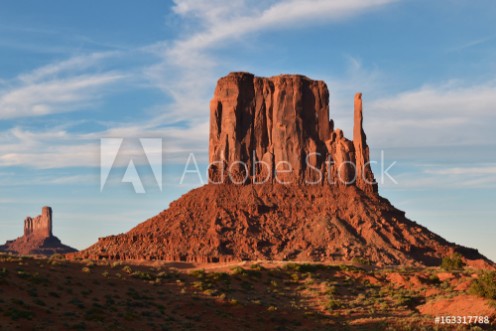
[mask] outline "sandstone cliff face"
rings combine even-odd
[[[15,240],[7,241],[5,245],[0,246],[0,251],[9,252],[25,255],[39,254],[40,255],[50,255],[58,253],[61,254],[76,252],[77,250],[61,243],[59,239],[52,234],[52,226],[53,222],[52,217],[52,208],[46,206],[42,208],[42,213],[34,218],[28,216],[24,221],[24,235]]]
[[[369,152],[362,126],[361,96],[355,106],[355,132],[352,143],[344,137],[342,131],[334,128],[333,121],[329,119],[329,94],[326,84],[322,81],[315,81],[299,75],[282,75],[270,78],[262,78],[246,73],[232,73],[219,80],[210,107],[210,180],[215,183],[256,184],[266,182],[309,184],[354,185],[369,193],[378,192],[369,164]]]
[[[34,219],[28,216],[24,222],[24,236],[48,237],[52,236],[52,211],[51,207],[46,206],[42,208],[42,213],[36,217]]]

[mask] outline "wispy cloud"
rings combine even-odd
[[[424,171],[428,174],[443,175],[496,175],[496,166],[485,166],[481,167],[456,167],[436,169],[430,169]]]
[[[0,95],[0,119],[8,119],[21,117],[40,116],[69,111],[83,107],[98,99],[102,96],[102,88],[126,77],[122,74],[113,72],[109,73],[77,76],[65,79],[57,79],[25,85],[5,91]]]
[[[243,38],[247,35],[270,30],[293,29],[298,27],[339,21],[344,20],[371,10],[383,7],[398,0],[357,0],[339,1],[317,0],[299,0],[260,2],[237,0],[232,1],[218,0],[207,2],[195,0],[174,1],[173,11],[182,18],[185,29],[188,33],[173,41],[166,43],[160,43],[149,49],[162,58],[162,62],[149,67],[145,72],[154,83],[173,98],[174,102],[165,116],[189,120],[194,122],[207,120],[205,113],[198,112],[207,104],[216,78],[222,70],[223,62],[215,51],[229,45],[243,44]]]
[[[203,137],[208,137],[208,123],[201,123],[183,128],[159,128],[152,126],[148,121],[131,125],[120,124],[106,130],[83,134],[70,132],[70,127],[56,127],[44,130],[32,131],[17,127],[11,129],[0,136],[0,166],[22,166],[40,169],[48,169],[74,167],[98,167],[100,163],[100,138],[163,138],[166,163],[184,163],[189,153],[195,153],[198,160],[203,162],[207,161],[208,140]],[[133,147],[122,151],[127,155],[139,155],[144,152]],[[127,166],[124,163],[116,166]]]
[[[496,36],[486,36],[488,37],[483,37],[475,39],[455,47],[447,50],[450,52],[460,51],[474,47],[479,45],[484,44],[495,39],[496,37]]]
[[[81,72],[98,64],[104,60],[121,54],[117,51],[110,51],[106,52],[95,52],[93,53],[75,56],[65,60],[52,63],[41,67],[27,73],[22,74],[18,76],[18,79],[25,84],[32,84],[44,80],[57,78],[61,74],[67,72],[73,75],[76,73]]]
[[[8,81],[4,81],[0,89],[0,119],[8,119],[35,116],[35,117],[57,113],[71,111],[85,107],[104,96],[105,92],[104,87],[114,84],[124,79],[127,74],[111,71],[91,71],[104,60],[117,56],[120,52],[112,51],[107,51],[74,56],[62,61],[52,63],[21,74]]]
[[[367,132],[376,144],[383,147],[408,146],[419,146],[468,145],[489,144],[495,141],[496,136],[492,127],[496,116],[496,82],[491,81],[478,85],[471,85],[455,82],[426,86],[368,102],[364,102]]]
[[[492,188],[496,187],[496,164],[475,164],[471,166],[448,166],[441,164],[430,164],[429,166],[419,165],[412,167],[407,171],[401,169],[393,176],[397,182],[397,184],[390,181],[385,181],[381,187],[388,189],[398,189],[402,190],[407,189],[433,190],[434,189],[479,189]]]
[[[175,1],[174,11],[179,15],[186,16],[201,20],[204,26],[201,32],[179,41],[171,52],[182,54],[192,50],[204,49],[216,46],[220,43],[229,39],[238,38],[250,33],[271,28],[276,29],[296,27],[326,21],[326,22],[346,19],[372,9],[378,8],[396,1],[397,0],[356,0],[340,1],[318,0],[299,0],[281,1],[274,3],[268,3],[260,2],[256,4],[252,2],[238,1],[216,1],[207,3],[200,1],[193,0],[189,1]]]

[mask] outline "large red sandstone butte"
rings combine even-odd
[[[97,259],[126,259],[205,262],[251,260],[296,260],[300,261],[343,262],[355,259],[380,265],[407,264],[438,265],[443,257],[458,251],[468,265],[487,266],[494,264],[476,250],[450,243],[422,226],[406,218],[404,213],[379,196],[373,174],[369,164],[369,151],[363,127],[362,95],[358,92],[355,97],[353,141],[348,140],[329,118],[329,94],[326,84],[300,75],[284,75],[268,78],[260,78],[248,73],[232,73],[219,80],[210,107],[210,183],[187,193],[172,203],[168,209],[140,224],[126,234],[100,238],[99,242],[74,256]]]
[[[77,250],[61,243],[59,239],[53,235],[52,230],[53,221],[52,214],[52,208],[46,206],[42,208],[42,213],[35,218],[27,217],[24,221],[24,235],[15,240],[7,241],[5,245],[0,246],[0,251],[6,252],[10,252],[23,255],[50,255],[58,253],[61,254],[76,252]]]
[[[338,185],[356,184],[363,191],[372,193],[377,192],[377,187],[369,164],[369,153],[365,134],[362,128],[362,114],[361,93],[357,94],[355,100],[355,122],[353,143],[345,138],[341,130],[334,130],[333,121],[329,119],[329,94],[326,84],[322,81],[315,81],[300,75],[282,75],[270,78],[260,78],[248,73],[232,73],[219,80],[210,107],[210,178],[213,183],[234,183],[291,182],[300,184],[331,183]]]

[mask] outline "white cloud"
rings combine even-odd
[[[419,146],[427,147],[432,146],[461,145],[459,146],[492,144],[496,139],[493,123],[496,119],[496,83],[492,81],[477,85],[468,85],[450,82],[436,86],[426,86],[369,102],[364,95],[365,129],[370,139],[376,147]]]
[[[26,166],[31,168],[44,169],[75,167],[100,167],[100,138],[162,138],[164,142],[165,163],[182,163],[187,155],[192,152],[196,154],[199,161],[207,161],[208,137],[208,123],[202,123],[184,128],[156,128],[149,122],[143,122],[132,125],[118,125],[109,129],[86,134],[71,133],[65,127],[57,127],[42,131],[31,131],[16,127],[9,130],[0,137],[0,166]],[[129,155],[139,155],[144,153],[132,146],[124,152]],[[117,166],[126,166],[126,164],[117,164]]]
[[[395,173],[393,176],[397,182],[397,185],[391,181],[387,180],[379,186],[386,189],[412,190],[411,189],[429,190],[436,189],[477,189],[492,188],[496,187],[496,163],[483,164],[479,163],[471,166],[448,166],[444,164],[416,165],[410,168],[409,171],[405,171],[399,170],[399,173]],[[376,174],[376,178],[380,179],[380,175]]]
[[[182,1],[176,1],[175,12],[184,16],[189,15],[196,19],[200,19],[206,27],[204,32],[198,33],[177,43],[172,53],[184,54],[189,51],[207,48],[215,46],[220,42],[233,38],[238,38],[248,33],[274,28],[286,28],[312,24],[325,20],[326,22],[346,19],[351,16],[395,2],[397,0],[343,0],[339,1],[319,0],[296,0],[273,2],[269,2],[269,6],[261,7],[268,2],[217,1],[213,4],[200,1]]]
[[[30,72],[19,75],[17,79],[26,84],[32,84],[43,80],[56,78],[60,74],[66,72],[74,74],[74,72],[80,72],[91,67],[92,67],[106,59],[116,56],[121,53],[116,51],[110,51],[106,52],[98,52],[75,56],[65,60],[52,63],[36,69]]]
[[[106,52],[98,52],[74,56],[63,61],[54,62],[21,74],[0,84],[0,119],[8,119],[33,116],[37,117],[62,112],[68,112],[88,106],[102,97],[105,92],[104,88],[124,79],[126,75],[117,72],[96,70],[103,61],[121,55],[116,50]]]
[[[401,110],[404,114],[417,117],[420,115],[426,115],[440,117],[452,117],[464,113],[469,113],[473,117],[479,115],[488,115],[495,112],[493,111],[496,101],[496,82],[488,82],[482,85],[468,86],[461,86],[455,82],[450,82],[437,86],[425,86],[416,90],[403,92],[391,98],[376,101],[371,105],[374,107],[389,110]]]
[[[447,50],[450,52],[455,52],[460,51],[477,46],[488,42],[491,41],[496,38],[496,36],[492,35],[494,36],[488,36],[475,39],[465,43],[457,46]]]
[[[479,167],[455,167],[436,169],[430,169],[424,171],[428,174],[443,175],[496,175],[496,166],[483,166]]]
[[[188,119],[193,122],[209,120],[203,108],[207,105],[223,62],[210,52],[226,46],[232,47],[237,42],[242,42],[244,36],[254,33],[274,29],[292,29],[298,27],[338,21],[396,2],[398,0],[344,0],[340,1],[312,0],[268,1],[264,2],[235,0],[216,0],[207,2],[196,0],[175,1],[174,12],[182,17],[184,29],[189,32],[177,40],[167,43],[160,43],[148,49],[162,56],[162,62],[147,69],[146,74],[154,83],[173,98],[174,102],[165,116],[181,119]]]
[[[5,119],[34,116],[41,116],[61,112],[65,112],[80,108],[87,105],[101,96],[103,86],[109,85],[123,79],[125,76],[118,73],[104,73],[106,74],[85,75],[73,77],[66,79],[59,79],[26,85],[6,91],[0,95],[0,119]]]

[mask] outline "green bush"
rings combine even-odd
[[[248,274],[246,270],[243,268],[238,266],[231,269],[232,273],[232,275],[239,276],[247,276]]]
[[[486,298],[491,299],[496,299],[496,271],[483,271],[479,274],[477,279],[473,281],[470,287],[470,293]]]
[[[14,307],[10,307],[4,315],[9,317],[13,320],[16,321],[20,319],[26,319],[30,320],[34,317],[34,313],[30,311],[19,309]]]
[[[262,271],[266,269],[261,265],[262,264],[257,263],[255,264],[253,264],[249,267],[253,270]]]
[[[194,270],[190,272],[190,275],[196,278],[201,279],[205,278],[206,274],[205,270],[203,269],[197,269],[199,270]]]
[[[463,269],[464,265],[465,265],[460,254],[456,253],[453,254],[453,255],[445,257],[442,259],[441,268],[447,271],[459,270]]]
[[[131,277],[140,279],[145,280],[151,280],[155,278],[153,275],[147,272],[140,271],[136,271],[131,274]]]
[[[373,262],[366,258],[362,257],[354,257],[351,262],[353,263],[351,264],[363,265],[368,266],[373,265]]]
[[[304,273],[313,273],[319,271],[324,271],[329,268],[328,267],[322,264],[304,263],[287,263],[283,268],[288,271],[294,271]]]

